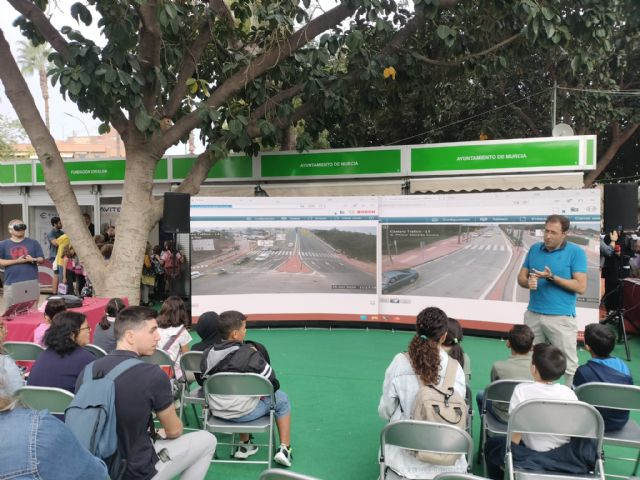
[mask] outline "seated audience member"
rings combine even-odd
[[[501,380],[533,380],[531,372],[531,350],[533,346],[534,336],[533,331],[526,325],[521,324],[513,326],[509,332],[506,345],[511,351],[511,356],[504,360],[499,360],[493,363],[490,375],[490,382]],[[487,408],[487,412],[491,414],[499,421],[506,424],[508,420],[508,406],[500,404],[493,405],[488,401]],[[479,391],[476,397],[479,409],[481,410],[484,397],[484,391]]]
[[[534,381],[533,383],[522,383],[515,387],[509,406],[509,413],[513,412],[516,407],[527,400],[560,400],[577,401],[577,397],[571,388],[555,382],[564,375],[567,363],[564,355],[561,350],[552,345],[544,343],[537,343],[533,349],[531,371]],[[510,440],[515,445],[522,445],[532,451],[539,452],[548,452],[569,443],[571,437],[559,435],[515,433]],[[485,448],[487,463],[490,479],[503,479],[502,467],[504,460],[504,446],[506,441],[505,437],[492,437],[487,442]]]
[[[4,319],[0,316],[0,369],[3,369],[2,379],[4,377],[7,388],[12,392],[24,385],[24,380],[19,368],[11,357],[7,355],[3,347],[3,343],[6,337],[7,329]]]
[[[459,322],[456,319],[448,318],[448,326],[447,335],[443,344],[442,345],[442,349],[458,362],[463,369],[467,383],[469,382],[471,375],[470,357],[463,351],[461,344],[463,337],[463,330]]]
[[[60,388],[75,394],[75,385],[78,376],[85,366],[95,360],[95,356],[82,347],[89,343],[90,335],[90,328],[83,313],[72,311],[63,311],[53,317],[51,326],[47,331],[44,339],[47,349],[42,352],[34,364],[28,378],[28,385]]]
[[[438,307],[427,307],[419,313],[416,320],[416,333],[412,338],[408,347],[408,354],[397,353],[386,371],[378,411],[382,418],[391,422],[410,419],[414,410],[415,400],[421,385],[420,380],[426,385],[442,386],[445,377],[440,373],[446,371],[448,363],[454,360],[443,350],[442,345],[447,335],[448,325],[448,316]],[[453,466],[432,465],[417,459],[413,452],[399,447],[389,446],[386,450],[385,464],[402,478],[421,479],[429,479],[442,472],[466,472],[467,460],[462,455]],[[454,389],[463,399],[465,395],[465,377],[462,367],[458,364]]]
[[[594,323],[586,326],[584,337],[585,349],[590,353],[592,358],[585,364],[579,367],[576,372],[573,383],[574,387],[591,382],[598,382],[633,385],[633,381],[629,367],[620,359],[610,355],[615,345],[615,334],[605,325]],[[598,408],[604,420],[606,431],[613,431],[622,429],[626,424],[629,418],[629,411]]]
[[[207,431],[199,431],[183,434],[183,425],[174,408],[172,392],[169,378],[157,365],[141,362],[122,373],[115,381],[115,403],[119,452],[126,461],[126,470],[123,475],[123,479],[140,479],[169,480],[175,477],[198,480],[205,478],[216,446],[216,438]],[[106,374],[126,359],[152,355],[160,339],[156,320],[157,312],[149,307],[133,306],[120,311],[115,322],[115,333],[118,347],[106,356],[96,360],[91,366],[94,375],[100,372]],[[162,428],[157,433],[150,420],[154,412]],[[76,386],[78,391],[82,388],[82,374]]]
[[[281,390],[275,372],[259,351],[254,347],[244,342],[246,334],[246,318],[242,313],[235,311],[226,311],[219,316],[218,327],[221,337],[225,339],[204,351],[202,363],[205,379],[214,374],[231,372],[260,374],[272,383],[275,391],[275,416],[280,438],[280,445],[274,457],[276,462],[287,467],[291,466],[290,428],[291,430],[290,404],[287,395]],[[270,399],[257,397],[212,396],[208,400],[214,415],[227,420],[240,423],[255,420],[268,414],[270,407]],[[252,444],[249,435],[243,434],[240,439],[244,444],[233,454],[237,458],[246,458],[257,453],[258,448]]]
[[[59,298],[55,298],[48,300],[45,306],[43,322],[34,330],[34,342],[44,347],[44,336],[50,325],[53,317],[60,312],[66,310],[66,305],[63,299]]]
[[[158,327],[158,331],[160,335],[159,348],[168,352],[174,363],[174,369],[176,378],[181,378],[182,372],[179,366],[179,358],[180,354],[189,351],[189,344],[192,338],[186,328],[188,321],[188,315],[183,300],[177,296],[171,296],[164,301],[157,318]]]
[[[12,376],[0,365],[0,479],[54,479],[77,480],[92,479],[101,480],[107,478],[107,468],[103,462],[91,454],[79,444],[72,432],[59,420],[46,411],[39,411],[23,408],[15,394],[15,386],[6,380]]]
[[[109,353],[116,348],[116,342],[114,328],[114,324],[118,314],[122,310],[127,306],[122,299],[116,297],[109,300],[105,308],[105,314],[95,329],[94,333],[93,344],[101,348]]]

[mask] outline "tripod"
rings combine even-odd
[[[627,361],[631,361],[630,349],[629,347],[624,316],[625,311],[624,307],[622,278],[619,275],[617,279],[617,284],[614,290],[606,295],[603,299],[604,301],[610,295],[617,294],[617,301],[610,306],[615,306],[605,318],[599,322],[602,324],[614,326],[618,332],[618,343],[624,343]],[[607,305],[608,301],[604,303]]]
[[[624,308],[618,308],[618,309],[611,311],[604,319],[599,322],[602,324],[609,325],[613,325],[618,331],[618,343],[623,342],[625,347],[626,357],[627,361],[631,361],[630,349],[629,347],[624,317]]]

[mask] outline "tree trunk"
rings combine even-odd
[[[625,131],[620,132],[618,123],[616,121],[612,127],[612,139],[611,143],[603,155],[597,161],[596,169],[586,174],[584,178],[584,187],[591,187],[597,179],[610,164],[621,147],[627,142],[640,126],[640,124],[632,124]]]
[[[129,141],[125,143],[126,155],[126,167],[121,210],[116,226],[116,237],[112,254],[103,275],[93,280],[97,296],[108,297],[127,297],[130,305],[138,305],[140,297],[140,280],[144,253],[149,234],[161,214],[161,210],[157,206],[159,200],[153,198],[153,175],[159,156],[150,151],[145,141]]]
[[[291,151],[295,149],[297,138],[296,130],[294,126],[290,126],[283,129],[282,132],[280,150],[283,151]]]
[[[49,96],[46,70],[43,65],[39,70],[39,74],[40,86],[44,102],[45,118],[45,123],[48,130],[51,128],[50,121]]]

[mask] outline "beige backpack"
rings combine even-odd
[[[467,420],[467,406],[464,399],[454,389],[456,374],[459,362],[449,357],[442,387],[437,387],[433,385],[425,385],[419,376],[420,388],[417,394],[411,419],[453,425],[464,430]],[[416,451],[415,455],[419,460],[436,465],[450,466],[455,464],[460,455]]]

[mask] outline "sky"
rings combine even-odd
[[[52,87],[49,81],[51,132],[55,140],[63,140],[71,136],[98,135],[99,121],[92,118],[91,114],[81,113],[73,102],[64,100],[57,87]],[[93,24],[89,27],[77,23],[68,13],[71,5],[78,0],[56,0],[57,7],[52,10],[52,22],[58,29],[66,25],[78,30],[99,44],[103,44],[96,23],[99,18],[97,14],[93,15]],[[0,19],[0,27],[11,47],[14,57],[17,57],[19,42],[25,39],[16,27],[11,26],[13,22],[20,14],[5,2],[5,8]],[[44,105],[37,75],[25,78],[41,113],[44,119]],[[4,86],[0,83],[0,113],[9,119],[17,119],[17,116],[10,102],[4,92]],[[171,148],[167,153],[179,155],[187,153],[185,144],[181,144]],[[204,148],[196,139],[196,151],[200,152]]]

